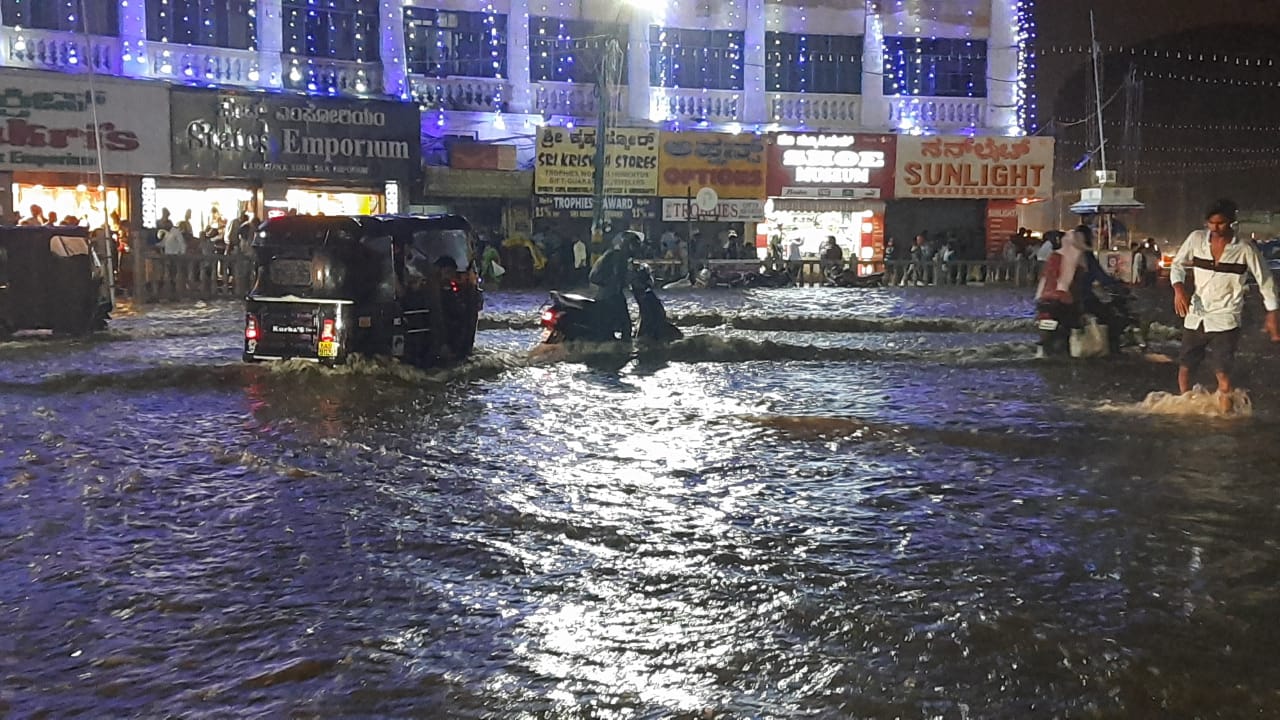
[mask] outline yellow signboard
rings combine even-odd
[[[763,138],[750,134],[735,134],[700,132],[662,132],[659,159],[659,195],[663,197],[684,197],[688,194],[695,194],[703,187],[711,187],[720,198],[764,200],[766,194],[765,180],[767,155]]]
[[[596,148],[596,128],[542,127],[538,134],[534,184],[536,195],[593,195],[593,172]],[[607,131],[606,140],[605,195],[652,196],[656,195],[658,176],[658,131],[653,129],[618,128]]]

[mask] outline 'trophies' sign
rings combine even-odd
[[[173,164],[175,173],[212,177],[252,177],[348,179],[380,184],[385,179],[406,179],[415,176],[421,159],[419,113],[413,105],[386,101],[354,100],[174,89],[172,99],[172,122]]]

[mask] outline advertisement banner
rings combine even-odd
[[[1032,137],[1010,138],[947,136],[901,136],[897,144],[896,193],[898,198],[1016,199],[1025,198],[1050,199],[1052,192],[1054,146],[1052,138]]]
[[[173,88],[171,132],[174,174],[208,177],[303,178],[358,181],[379,186],[387,179],[408,179],[417,176],[421,160],[419,113],[415,105],[390,101],[354,100]]]
[[[95,79],[92,94],[84,77],[44,72],[35,75],[7,69],[0,79],[0,169],[83,173],[89,170],[96,172],[99,147],[102,151],[103,171],[108,174],[139,175],[168,174],[170,150],[166,137],[169,108],[168,89],[164,86],[104,78]]]
[[[1001,259],[1005,243],[1017,234],[1018,227],[1018,206],[1015,200],[989,200],[987,204],[986,229],[986,258],[991,259]]]
[[[594,198],[590,195],[539,195],[535,197],[534,218],[558,218],[593,219]],[[605,218],[612,220],[624,219],[645,220],[656,219],[656,199],[651,197],[623,196],[611,195],[605,197]]]
[[[896,136],[883,134],[838,134],[783,133],[775,135],[769,150],[767,191],[770,197],[864,199],[887,199],[893,196]]]
[[[715,190],[720,198],[761,200],[765,197],[766,149],[763,139],[757,135],[698,132],[663,132],[660,139],[658,195],[668,198],[684,198],[704,187],[709,187]]]
[[[720,199],[715,210],[711,212],[703,212],[694,204],[685,198],[663,198],[662,203],[662,221],[667,222],[678,221],[683,222],[691,217],[696,220],[723,222],[764,222],[764,201],[756,199]]]
[[[534,193],[540,195],[594,195],[593,177],[596,146],[596,128],[541,127],[538,133],[535,164]],[[656,194],[658,182],[658,131],[654,129],[617,128],[608,131],[606,139],[606,166],[604,191],[606,195],[633,196],[652,196]]]

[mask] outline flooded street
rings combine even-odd
[[[423,372],[373,362],[336,370],[240,363],[243,308],[235,304],[156,309],[114,320],[108,333],[85,341],[24,337],[0,347],[0,617],[0,717],[903,718],[1280,717],[1274,596],[1279,578],[1280,353],[1251,328],[1240,352],[1238,383],[1252,394],[1251,417],[1161,414],[1140,405],[1150,391],[1174,391],[1176,366],[1134,356],[1089,362],[1036,361],[1027,289],[957,288],[670,292],[663,298],[687,339],[637,357],[528,362],[543,293],[489,293],[474,358],[458,369]],[[1176,356],[1176,335],[1166,332],[1152,350]]]

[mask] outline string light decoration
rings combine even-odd
[[[1015,34],[1017,59],[1016,63],[1015,100],[1018,121],[1022,131],[1032,133],[1038,130],[1038,111],[1035,91],[1036,63],[1036,29],[1034,0],[1017,0],[1016,15],[1017,23]]]
[[[499,32],[498,24],[499,14],[492,0],[481,0],[485,17],[485,33],[489,50],[489,56],[495,79],[502,80],[504,75],[506,45],[503,33]],[[499,82],[495,84],[494,94],[492,100],[492,108],[495,113],[501,113],[505,106],[505,100],[503,94],[504,83]]]
[[[366,70],[359,68],[349,75],[332,63],[317,64],[317,60],[331,60],[361,63],[376,63],[380,61],[378,23],[380,0],[281,0],[283,50],[291,56],[285,82],[286,87],[336,95],[340,92],[366,93],[369,89]]]
[[[147,41],[237,49],[257,52],[257,0],[153,0],[147,5],[148,15],[146,24]],[[185,56],[180,67],[175,66],[172,52],[166,49],[161,54],[161,63],[158,69],[162,74],[174,74],[179,80],[216,81],[219,75],[213,57]],[[256,61],[247,72],[248,79],[254,83],[259,79]],[[126,41],[123,59],[126,63],[132,59],[130,43]],[[138,40],[139,61],[145,62],[143,43]],[[196,65],[202,58],[204,65]]]
[[[1118,55],[1126,55],[1156,59],[1238,66],[1246,68],[1274,68],[1277,61],[1273,58],[1255,57],[1221,54],[1214,52],[1199,52],[1143,48],[1121,45],[1100,46],[1100,52],[1107,56]],[[1040,47],[1039,52],[1046,55],[1080,55],[1089,56],[1091,52],[1089,46],[1071,45],[1049,45]]]

